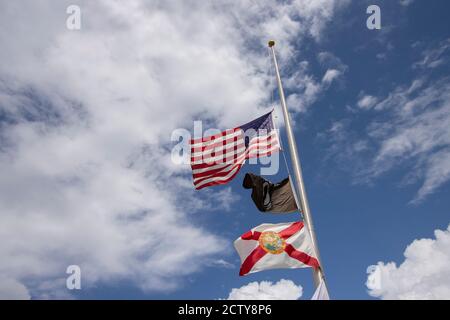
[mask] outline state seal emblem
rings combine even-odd
[[[268,253],[275,254],[280,254],[285,251],[286,244],[285,240],[276,232],[270,231],[266,232],[263,232],[260,237],[259,240],[259,244],[262,249]]]

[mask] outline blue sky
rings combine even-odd
[[[225,129],[248,122],[270,108],[270,63],[264,45],[269,36],[279,40],[277,46],[303,168],[305,182],[331,297],[337,299],[412,298],[450,297],[450,283],[441,277],[450,274],[447,233],[437,240],[415,242],[403,267],[405,249],[417,239],[435,239],[434,230],[446,230],[449,224],[450,160],[449,42],[448,1],[367,1],[321,2],[316,8],[305,0],[284,8],[290,2],[241,8],[224,1],[224,12],[209,6],[181,18],[186,8],[178,3],[147,2],[141,11],[131,6],[81,4],[84,27],[78,34],[57,28],[65,16],[64,4],[45,4],[30,19],[13,4],[3,11],[11,31],[0,33],[0,40],[8,45],[5,55],[0,55],[0,145],[2,174],[12,172],[1,187],[4,196],[0,199],[3,225],[27,236],[19,240],[0,227],[0,237],[11,241],[2,249],[5,256],[20,256],[0,265],[0,277],[19,297],[46,298],[215,299],[228,297],[232,288],[240,288],[251,282],[290,280],[302,287],[304,300],[313,294],[311,270],[272,270],[239,277],[239,258],[233,247],[234,239],[258,224],[295,221],[299,215],[260,215],[241,183],[246,172],[259,173],[259,165],[245,165],[231,184],[194,192],[190,179],[189,166],[170,163],[171,131],[179,127],[192,131],[194,121],[204,120],[204,126]],[[87,283],[79,293],[64,289],[65,266],[69,264],[79,264]],[[365,9],[372,3],[381,7],[382,30],[367,30]],[[366,268],[381,262],[377,269],[382,275],[382,287],[368,293]],[[278,174],[268,178],[275,183],[288,175],[283,165]],[[10,21],[29,21],[22,30]],[[417,270],[423,270],[424,279],[414,282]],[[187,31],[197,46],[182,39]],[[25,62],[26,52],[33,52],[31,62]],[[438,262],[436,269],[429,266],[435,255]],[[227,16],[245,8],[249,12]],[[273,10],[268,19],[263,9]],[[7,35],[16,32],[16,42]],[[155,47],[148,44],[154,35]],[[243,33],[233,37],[233,29]],[[33,28],[36,36],[28,39]],[[45,24],[38,17],[47,16]]]

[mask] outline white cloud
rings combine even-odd
[[[322,66],[329,68],[333,68],[338,70],[343,71],[347,70],[348,66],[346,65],[336,56],[333,53],[325,51],[323,51],[318,53],[317,58],[317,59]]]
[[[284,82],[284,86],[288,89],[294,90],[296,92],[289,95],[287,99],[287,103],[292,110],[298,112],[306,112],[309,106],[316,102],[320,95],[330,87],[332,83],[338,81],[344,74],[348,68],[338,57],[329,52],[321,52],[317,55],[317,59],[323,68],[327,68],[321,80],[318,80],[309,73],[309,62],[303,61],[300,63],[298,69]]]
[[[270,1],[215,2],[206,4],[195,1],[77,1],[82,9],[82,31],[70,31],[65,28],[66,8],[72,1],[26,1],[26,10],[22,1],[4,2],[0,14],[0,112],[0,176],[0,269],[2,293],[12,283],[22,297],[65,297],[63,285],[67,264],[78,264],[82,269],[84,289],[100,282],[128,279],[144,290],[174,290],[182,283],[182,277],[200,270],[204,262],[224,252],[227,245],[223,238],[192,222],[195,207],[194,202],[202,196],[188,197],[193,193],[187,168],[172,165],[168,148],[172,129],[182,126],[191,128],[193,119],[210,119],[219,127],[224,128],[238,124],[267,109],[269,97],[266,52],[257,45],[272,37],[279,41],[280,60],[284,61],[292,55],[295,42],[301,40],[307,29],[317,40],[336,10],[343,5],[341,1],[297,1],[281,4]],[[221,205],[226,209],[233,197],[225,188],[221,195]],[[192,197],[192,203],[182,202]]]
[[[374,158],[372,166],[363,174],[369,177],[375,177],[391,169],[407,160],[413,160],[416,166],[411,169],[416,175],[410,182],[422,180],[422,185],[413,201],[418,203],[450,179],[450,116],[450,81],[444,78],[438,81],[425,83],[424,79],[417,79],[408,87],[399,86],[385,99],[374,106],[375,110],[387,110],[391,116],[390,122],[373,121],[369,127],[368,132],[370,137],[379,143],[379,147]]]
[[[384,299],[450,299],[450,227],[446,230],[435,230],[435,239],[421,239],[413,241],[406,249],[404,253],[405,259],[399,266],[393,262],[386,263],[380,262],[374,267],[368,277],[367,285],[370,295]]]
[[[376,104],[378,100],[376,97],[369,95],[362,95],[358,101],[357,104],[358,107],[362,109],[366,109],[366,110],[370,109]]]
[[[334,69],[329,69],[325,74],[323,77],[322,82],[328,84],[330,84],[331,83],[341,75],[341,71]]]
[[[401,5],[406,7],[410,5],[415,1],[413,0],[400,0],[400,3]]]
[[[28,300],[31,298],[29,293],[26,287],[21,283],[13,279],[0,277],[0,284],[1,282],[0,291],[0,300]]]
[[[342,169],[349,170],[352,172],[357,172],[363,168],[367,168],[367,161],[363,159],[362,161],[360,156],[370,148],[369,140],[365,137],[353,131],[351,127],[352,122],[350,118],[346,119],[344,119],[333,121],[328,129],[324,132],[318,134],[317,137],[318,141],[329,145],[323,158],[323,161],[337,161],[339,165]]]
[[[433,153],[429,158],[427,164],[425,175],[425,179],[423,184],[420,188],[417,194],[415,201],[419,201],[423,200],[426,196],[434,192],[437,188],[450,180],[450,150],[449,148]]]
[[[320,64],[324,67],[328,68],[328,69],[322,79],[322,84],[326,89],[332,83],[342,77],[349,67],[340,60],[340,59],[330,52],[320,52],[317,57]]]
[[[408,168],[408,172],[399,183],[403,185],[410,184],[418,184],[418,191],[410,203],[417,204],[436,191],[450,180],[450,79],[445,76],[435,76],[430,74],[434,70],[422,69],[417,71],[416,78],[406,85],[398,85],[383,97],[368,95],[362,91],[358,97],[357,108],[347,107],[348,111],[353,113],[370,110],[374,113],[367,120],[361,119],[366,128],[363,135],[359,129],[354,128],[352,119],[344,119],[333,124],[339,124],[338,131],[331,129],[321,135],[330,145],[328,158],[336,159],[346,169],[350,169],[356,183],[372,183],[374,179],[396,168]],[[424,56],[429,51],[441,52],[447,45],[445,41],[439,44],[438,48],[425,50]]]
[[[387,53],[378,53],[377,55],[376,53],[376,58],[380,60],[385,60],[387,57]]]
[[[283,279],[275,283],[267,281],[257,282],[252,282],[239,288],[232,289],[229,295],[228,300],[297,300],[301,297],[303,293],[303,289],[300,285],[296,285],[293,281]]]
[[[422,53],[422,60],[417,62],[412,66],[417,69],[418,67],[423,68],[433,69],[443,65],[448,61],[448,52],[450,48],[450,39],[446,39],[440,43],[437,47],[433,47],[426,50]]]

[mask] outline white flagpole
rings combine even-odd
[[[302,171],[295,138],[292,129],[289,114],[287,107],[277,60],[274,47],[276,42],[272,40],[268,42],[273,58],[279,90],[279,94],[285,122],[286,131],[288,139],[291,158],[297,184],[297,188],[293,188],[298,190],[300,202],[302,209],[304,221],[307,228],[310,234],[314,249],[315,249],[316,256],[320,264],[321,268],[313,269],[313,277],[316,289],[320,284],[322,280],[326,289],[326,286],[323,268],[320,258],[319,251],[315,234],[312,217],[310,211],[303,179]]]

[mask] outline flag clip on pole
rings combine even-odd
[[[279,92],[280,99],[284,117],[286,130],[292,163],[296,180],[296,188],[299,193],[300,202],[305,224],[310,234],[311,239],[316,255],[318,262],[319,260],[320,267],[316,269],[313,269],[313,277],[316,289],[322,282],[326,290],[326,286],[323,268],[321,261],[312,219],[305,189],[299,156],[298,155],[297,147],[291,124],[286,102],[279,69],[274,47],[276,42],[272,40],[268,44],[272,55],[275,68]]]

